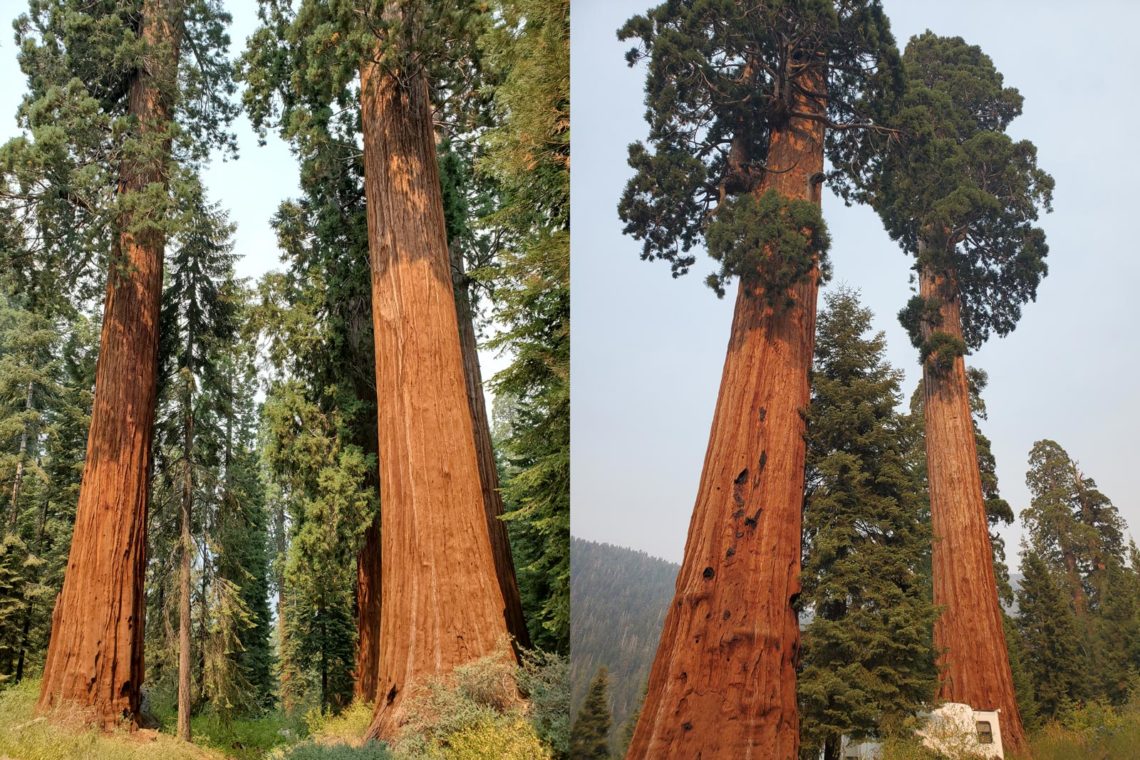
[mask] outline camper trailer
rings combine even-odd
[[[970,758],[1004,759],[1002,740],[997,710],[976,710],[963,703],[945,703],[930,713],[920,714],[924,725],[916,733],[922,740],[924,746],[954,760],[966,760]],[[882,754],[881,743],[871,740],[853,740],[846,736],[841,737],[840,759],[845,760],[879,760]]]

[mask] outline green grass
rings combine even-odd
[[[0,692],[0,757],[10,757],[19,760],[148,760],[156,757],[165,760],[222,760],[224,755],[214,750],[182,742],[161,732],[140,730],[135,732],[120,731],[104,733],[83,726],[72,716],[56,713],[51,720],[33,715],[40,684],[38,680],[27,680]]]

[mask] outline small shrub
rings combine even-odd
[[[358,743],[365,734],[371,723],[374,708],[371,703],[355,701],[338,714],[311,709],[305,716],[305,722],[309,735],[320,741],[327,743],[339,741],[346,743]]]
[[[279,749],[269,756],[269,760],[394,760],[393,756],[383,744],[374,741],[370,741],[360,746],[353,746],[346,744],[324,744],[311,741],[306,741],[285,749]]]
[[[541,741],[530,724],[523,720],[501,721],[477,725],[464,730],[449,739],[447,748],[442,750],[438,756],[442,760],[482,760],[495,757],[499,760],[541,760],[552,757],[550,750]]]

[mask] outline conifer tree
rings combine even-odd
[[[1103,586],[1109,564],[1124,564],[1123,525],[1118,512],[1110,500],[1097,489],[1095,481],[1083,474],[1076,463],[1059,444],[1050,440],[1036,441],[1030,452],[1026,482],[1031,492],[1031,505],[1021,513],[1034,550],[1049,567],[1065,577],[1071,601],[1079,619],[1100,606]]]
[[[1033,549],[1026,549],[1022,555],[1021,569],[1023,577],[1017,595],[1019,610],[1017,624],[1026,650],[1030,655],[1025,665],[1032,681],[1037,705],[1043,718],[1055,718],[1065,705],[1080,700],[1088,694],[1087,660],[1084,656],[1079,628],[1072,607],[1046,562]]]
[[[231,116],[224,28],[227,19],[215,1],[152,0],[92,4],[73,0],[34,1],[17,23],[21,67],[28,76],[29,90],[21,114],[25,134],[5,149],[11,184],[19,185],[39,228],[77,216],[99,223],[64,226],[43,242],[44,276],[72,275],[75,269],[107,261],[106,294],[89,443],[67,575],[55,611],[39,706],[43,711],[65,701],[87,708],[94,721],[104,726],[137,719],[142,678],[143,584],[150,447],[156,398],[156,368],[163,251],[168,231],[174,141],[182,158],[191,162],[203,158],[212,146],[229,142],[224,128]],[[194,56],[179,55],[190,46]]]
[[[850,182],[843,187],[847,197],[868,201],[878,212],[889,234],[913,257],[919,292],[899,316],[920,353],[924,381],[926,441],[933,533],[934,602],[944,609],[935,626],[935,645],[942,653],[940,699],[1000,709],[1004,745],[1015,753],[1025,749],[1025,733],[1019,717],[1005,642],[974,429],[970,421],[970,401],[964,354],[979,347],[993,332],[1004,336],[1016,327],[1023,303],[1035,297],[1037,285],[1046,272],[1044,231],[1034,225],[1040,209],[1049,207],[1054,181],[1036,165],[1036,149],[1029,141],[1014,141],[1005,130],[1021,111],[1022,97],[1006,85],[990,59],[977,47],[928,32],[911,39],[903,56],[907,90],[902,102],[879,114],[878,122],[898,131],[889,142],[871,137],[846,157]]]
[[[265,124],[279,106],[287,131],[309,113],[359,101],[370,259],[380,461],[382,577],[378,698],[372,736],[393,736],[402,720],[401,702],[420,680],[507,646],[509,632],[525,640],[525,630],[509,630],[522,618],[503,527],[488,502],[464,364],[451,274],[432,114],[434,106],[439,121],[478,112],[476,38],[488,17],[473,7],[450,8],[422,2],[377,4],[361,13],[356,8],[305,2],[295,13],[264,3],[265,26],[253,37],[247,67],[254,123]],[[412,520],[411,491],[416,491],[416,519]]]
[[[828,295],[817,329],[812,403],[809,412],[801,608],[813,614],[804,634],[798,685],[805,745],[824,749],[828,760],[837,758],[842,734],[858,738],[884,734],[931,700],[936,686],[934,655],[930,642],[935,614],[925,575],[929,529],[920,503],[918,481],[907,465],[909,430],[896,409],[901,397],[901,374],[884,361],[885,341],[882,333],[870,335],[871,313],[860,305],[856,292],[842,288]]]
[[[194,533],[203,538],[205,522],[199,515],[197,532],[194,525],[195,503],[210,499],[217,490],[215,481],[224,445],[224,420],[231,395],[218,369],[222,354],[235,339],[235,305],[223,293],[223,286],[233,277],[232,226],[217,208],[207,204],[200,189],[192,193],[183,226],[175,235],[173,252],[169,255],[161,315],[160,360],[160,399],[165,395],[159,411],[156,460],[160,480],[171,480],[168,487],[179,504],[179,547],[178,736],[190,742],[191,678],[191,574],[196,552]],[[202,571],[208,559],[202,552]]]
[[[606,760],[610,759],[609,736],[611,728],[611,716],[608,692],[608,673],[603,666],[598,671],[591,683],[585,700],[572,726],[570,754],[576,760]]]
[[[893,93],[898,83],[897,52],[879,2],[746,2],[665,3],[627,21],[618,36],[638,42],[627,58],[631,65],[647,59],[646,97],[649,143],[630,146],[629,161],[635,172],[618,206],[627,233],[643,242],[642,258],[669,261],[675,276],[685,273],[696,261],[690,250],[703,243],[720,268],[707,281],[720,296],[734,277],[740,280],[723,374],[683,564],[650,679],[647,697],[629,754],[632,758],[698,755],[794,757],[799,753],[794,670],[800,640],[793,602],[798,593],[805,446],[802,412],[808,404],[818,285],[827,272],[827,235],[819,209],[825,147],[837,158],[845,154],[848,136],[869,128],[867,106]]]
[[[503,441],[510,472],[504,486],[521,591],[532,642],[542,648],[568,654],[570,634],[569,551],[570,500],[569,477],[570,464],[569,129],[569,0],[510,0],[500,4],[505,21],[483,36],[484,65],[496,74],[493,104],[497,125],[485,134],[486,155],[476,166],[495,181],[499,204],[485,223],[506,239],[489,265],[472,275],[493,289],[492,314],[501,329],[489,345],[508,350],[512,363],[492,380],[498,398],[509,398],[513,412]]]

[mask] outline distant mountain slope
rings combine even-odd
[[[668,605],[672,597],[679,565],[630,549],[571,538],[571,662],[570,671],[573,715],[579,709],[590,681],[602,664],[609,669],[615,739],[626,720],[636,707],[654,656]]]

